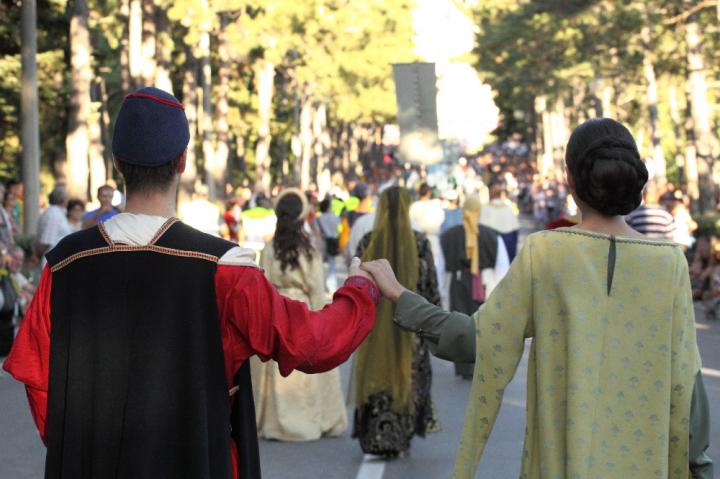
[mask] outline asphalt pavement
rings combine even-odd
[[[415,438],[409,456],[391,461],[380,461],[364,457],[356,441],[351,438],[349,430],[340,437],[324,439],[306,443],[286,443],[271,441],[261,441],[261,460],[264,479],[441,479],[451,477],[455,454],[461,433],[471,383],[454,376],[453,364],[433,358],[433,396],[442,428],[440,432],[428,435],[425,439]],[[5,373],[0,371],[0,479],[37,479],[43,477],[44,448],[37,434],[28,409],[23,387]],[[525,423],[525,394],[527,367],[527,344],[526,353],[513,380],[507,389],[500,414],[479,467],[477,477],[485,479],[517,479],[519,471]],[[705,382],[710,401],[712,418],[710,455],[720,462],[720,321],[706,321],[703,307],[699,305],[696,309],[698,341],[703,361]],[[351,360],[340,368],[343,383],[347,388]],[[720,467],[716,467],[716,479],[720,479]]]

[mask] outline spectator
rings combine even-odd
[[[640,233],[652,238],[663,238],[672,240],[675,234],[675,223],[672,215],[659,205],[659,200],[656,188],[649,184],[644,193],[644,203],[626,217],[626,221],[629,226]]]
[[[446,191],[443,196],[445,201],[444,216],[444,220],[440,228],[440,234],[441,234],[453,227],[462,224],[462,210],[459,206],[459,196],[456,189],[453,188]]]
[[[38,230],[35,248],[36,255],[41,257],[50,250],[63,238],[72,232],[71,227],[67,219],[67,213],[66,209],[68,201],[66,192],[63,186],[56,186],[52,191],[48,198],[50,206],[43,212],[39,219],[38,226]],[[41,265],[45,264],[44,258]]]
[[[710,250],[710,261],[702,276],[703,283],[707,286],[707,291],[702,295],[705,302],[706,310],[706,317],[712,320],[716,320],[720,314],[720,243],[715,239],[711,244]]]
[[[341,216],[341,221],[342,227],[339,242],[341,250],[346,250],[346,258],[348,260],[354,256],[354,251],[348,250],[347,247],[350,241],[351,232],[354,227],[357,220],[366,215],[373,212],[373,197],[367,184],[363,183],[357,183],[353,189],[353,195],[346,202],[346,207]]]
[[[675,233],[672,239],[680,245],[685,253],[693,245],[694,241],[692,233],[696,230],[698,225],[693,219],[686,205],[681,193],[670,202],[670,207],[669,211],[673,217],[675,225]]]
[[[715,268],[715,256],[713,251],[716,240],[705,236],[700,236],[695,243],[695,249],[692,261],[689,268],[692,289],[693,299],[698,300],[705,299],[710,289],[710,278],[714,272]]]
[[[180,218],[188,225],[196,229],[213,236],[220,237],[220,231],[221,217],[220,208],[208,200],[208,187],[198,182],[195,186],[195,192],[193,196],[193,200],[182,207],[180,213]]]
[[[99,208],[88,212],[84,215],[82,225],[83,229],[89,228],[107,220],[118,214],[120,212],[112,205],[115,189],[109,185],[103,185],[97,189],[97,198],[100,204]]]
[[[240,221],[241,210],[239,198],[232,198],[226,202],[225,210],[223,217],[224,226],[222,229],[222,237],[236,243],[239,241]]]
[[[264,193],[260,192],[256,194],[254,201],[256,206],[245,210],[241,213],[242,233],[242,240],[241,244],[254,250],[259,253],[272,238],[275,231],[277,219],[274,211],[271,207],[271,201]]]
[[[85,204],[82,200],[78,199],[72,199],[68,201],[67,212],[67,218],[71,228],[73,232],[81,230],[83,225],[83,218],[85,214]]]
[[[6,186],[6,190],[14,194],[16,199],[11,212],[16,225],[19,227],[23,225],[23,183],[15,179],[12,179],[7,182]]]
[[[326,197],[319,205],[321,214],[316,220],[318,226],[322,237],[324,241],[323,256],[328,265],[328,273],[326,281],[326,287],[329,292],[334,292],[337,288],[336,263],[339,252],[339,237],[340,218],[332,212],[330,198]]]
[[[30,303],[35,293],[36,288],[22,272],[25,261],[25,252],[20,246],[14,245],[9,251],[7,264],[11,279],[18,293],[18,299],[17,303],[18,309],[16,312],[17,326],[21,321],[26,308]]]
[[[3,206],[0,210],[0,247],[7,249],[14,245],[14,237],[19,233],[19,229],[12,214],[13,209],[15,205],[15,194],[10,190],[6,190],[3,199]]]
[[[430,243],[435,264],[435,270],[438,276],[437,280],[439,288],[441,294],[442,304],[448,304],[449,300],[447,293],[448,289],[445,283],[445,276],[443,272],[445,271],[444,257],[440,243],[440,233],[441,227],[445,219],[445,213],[441,200],[433,198],[433,190],[428,184],[424,183],[419,187],[419,200],[415,202],[410,206],[409,213],[410,218],[413,223],[419,226],[419,230],[427,236],[427,239]]]

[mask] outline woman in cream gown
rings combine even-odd
[[[257,415],[258,435],[266,439],[289,441],[310,441],[326,436],[340,436],[347,428],[348,422],[338,369],[325,373],[308,375],[295,370],[287,377],[282,377],[276,364],[273,360],[263,363],[256,357],[251,358],[253,389]],[[325,305],[323,261],[320,253],[312,247],[303,227],[309,208],[304,195],[297,189],[287,189],[279,196],[275,208],[278,220],[277,228],[274,238],[261,253],[260,264],[269,280],[283,295],[306,303],[314,310],[319,310]]]

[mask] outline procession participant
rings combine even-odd
[[[392,322],[394,306],[386,301],[379,306],[376,326],[355,355],[352,377],[352,400],[355,407],[353,437],[357,438],[364,453],[393,457],[403,454],[409,449],[413,436],[424,437],[426,433],[436,431],[438,426],[431,398],[432,374],[427,346],[413,334],[394,328]],[[368,260],[387,258],[399,273],[400,281],[431,303],[439,304],[440,300],[431,247],[424,234],[413,230],[409,217],[410,195],[403,187],[391,187],[383,192],[377,209],[375,228],[363,238],[358,247],[358,255]]]
[[[516,205],[507,197],[507,193],[505,187],[499,184],[494,184],[489,188],[490,202],[482,208],[480,222],[483,225],[491,228],[500,234],[506,248],[510,262],[515,258],[517,252],[518,238],[520,226],[518,216],[518,210]]]
[[[450,359],[476,358],[472,390],[454,476],[463,479],[473,478],[502,402],[503,393],[515,373],[523,353],[526,338],[533,337],[528,368],[528,414],[521,476],[533,479],[544,477],[648,477],[712,479],[714,466],[705,453],[709,443],[708,401],[702,380],[687,262],[680,248],[668,240],[646,238],[629,227],[622,217],[638,206],[648,175],[630,131],[612,119],[591,120],[577,127],[569,140],[566,156],[568,178],[573,196],[583,212],[580,225],[531,235],[502,282],[472,319],[460,313],[446,313],[401,286],[386,261],[369,263],[362,266],[373,275],[384,296],[397,303],[395,320],[406,329],[418,331],[438,354]]]
[[[275,361],[262,362],[256,358],[250,358],[259,437],[267,439],[286,441],[307,441],[316,440],[324,436],[340,436],[347,428],[347,413],[342,390],[339,370],[335,369],[321,374],[307,374],[297,371],[283,378]],[[303,192],[296,188],[289,188],[280,192],[274,209],[278,219],[274,237],[261,253],[260,266],[265,272],[266,279],[283,295],[305,303],[313,310],[320,310],[325,304],[323,260],[318,250],[314,248],[304,226],[306,218],[311,208]]]
[[[441,244],[446,270],[449,274],[449,310],[471,315],[479,308],[508,270],[510,262],[501,236],[490,228],[479,224],[482,209],[480,199],[476,196],[469,196],[462,207],[463,223],[447,230],[441,237]],[[466,362],[455,362],[455,374],[465,379],[471,379],[473,372],[473,360]]]
[[[309,373],[329,371],[345,361],[373,327],[377,292],[373,283],[359,273],[359,259],[352,265],[346,285],[337,291],[334,302],[319,312],[310,312],[304,303],[280,297],[251,259],[255,254],[230,242],[196,231],[174,218],[179,177],[185,170],[189,130],[183,107],[172,95],[154,88],[144,88],[126,97],[116,120],[112,148],[116,169],[123,176],[127,193],[127,211],[95,227],[69,235],[48,253],[40,284],[4,369],[26,385],[32,415],[47,447],[46,479],[154,478],[256,479],[260,474],[248,357],[276,360],[283,376],[297,369]]]

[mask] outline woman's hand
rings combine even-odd
[[[389,262],[385,258],[373,261],[365,262],[361,264],[360,268],[371,275],[374,279],[376,284],[382,293],[386,298],[394,303],[398,301],[400,297],[407,289],[399,283]]]

